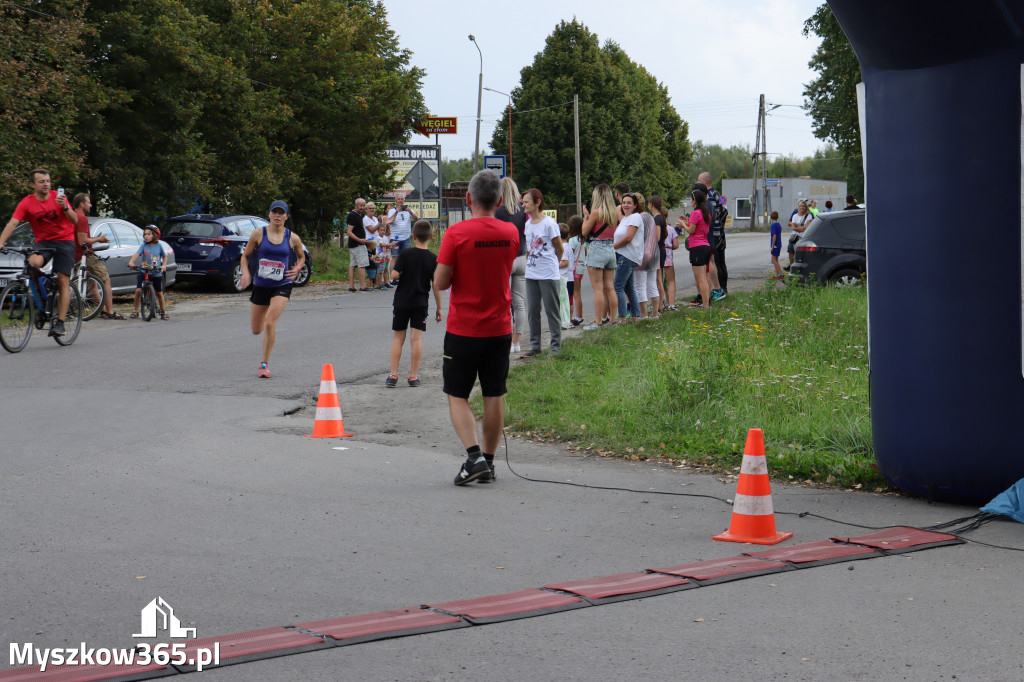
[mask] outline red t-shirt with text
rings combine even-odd
[[[460,336],[477,337],[503,336],[511,333],[511,303],[510,276],[513,263],[519,251],[519,233],[514,224],[491,217],[470,219],[455,224],[445,231],[437,262],[452,268],[447,331]]]
[[[38,200],[34,194],[25,197],[18,205],[12,217],[20,221],[26,221],[30,224],[36,241],[73,241],[75,237],[75,224],[69,220],[64,209],[56,201],[57,192],[51,189],[49,198],[44,201]]]

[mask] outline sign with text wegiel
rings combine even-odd
[[[441,172],[440,164],[441,154],[440,146],[430,145],[395,145],[387,147],[386,152],[392,163],[395,173],[394,178],[397,184],[395,190],[386,193],[386,197],[404,196],[407,200],[436,199],[440,197],[441,180],[440,176]]]
[[[420,120],[414,127],[415,130],[428,137],[432,134],[458,134],[457,121],[457,117],[445,117],[429,116]]]

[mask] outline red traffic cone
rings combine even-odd
[[[748,432],[734,504],[731,524],[728,530],[713,537],[714,540],[769,545],[773,545],[792,537],[793,533],[777,532],[775,523],[767,464],[764,451],[763,431],[758,428],[751,428]]]
[[[323,364],[321,383],[318,398],[313,434],[306,437],[319,438],[348,437],[353,436],[344,432],[343,418],[332,364]]]

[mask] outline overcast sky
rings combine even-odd
[[[601,0],[571,3],[560,0],[522,0],[512,3],[495,3],[476,0],[451,0],[441,3],[383,0],[402,47],[413,51],[412,63],[426,70],[423,93],[431,115],[458,117],[459,134],[439,136],[444,158],[471,157],[474,148],[480,57],[468,35],[474,33],[483,55],[483,86],[508,93],[519,84],[520,70],[532,62],[559,21],[577,18],[604,42],[610,38],[668,88],[675,109],[689,125],[690,139],[726,146],[735,144],[754,145],[760,93],[771,103],[784,105],[769,114],[766,137],[768,154],[808,156],[824,144],[812,134],[810,121],[801,108],[803,85],[815,77],[807,65],[820,39],[800,35],[803,23],[824,0],[737,0],[699,3],[688,0],[644,0],[631,4]],[[489,140],[498,119],[507,112],[507,97],[483,90],[480,151],[489,151]],[[432,144],[433,140],[414,133],[411,143]]]

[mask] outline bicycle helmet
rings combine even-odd
[[[156,236],[157,240],[159,241],[161,237],[161,231],[156,225],[152,224],[147,224],[142,231],[149,230],[153,231]]]

